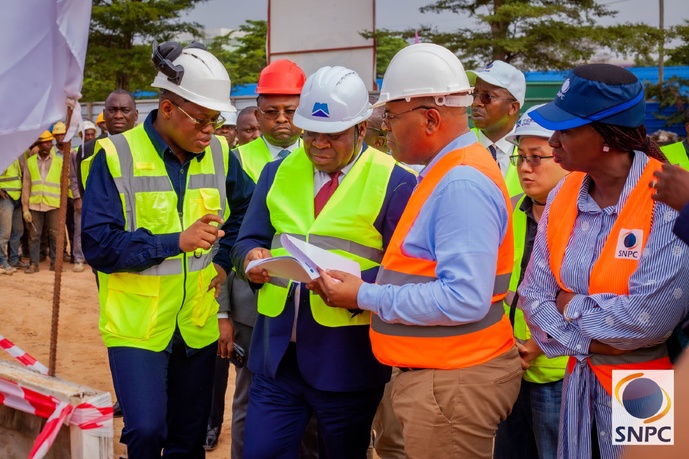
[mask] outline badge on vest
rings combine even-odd
[[[615,258],[617,259],[640,260],[641,252],[640,248],[643,237],[643,230],[639,229],[623,229],[620,230],[615,253]]]

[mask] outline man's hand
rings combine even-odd
[[[214,266],[217,272],[217,274],[211,281],[209,285],[208,290],[215,289],[215,298],[217,299],[220,293],[221,288],[225,282],[227,275],[222,267],[214,262]]]
[[[0,199],[10,199],[10,197],[8,193],[3,189],[0,189]]]
[[[217,355],[223,358],[230,358],[233,351],[234,335],[234,330],[232,322],[229,318],[219,318],[218,321],[219,331],[220,335],[218,341],[218,350]]]
[[[74,204],[74,210],[77,212],[81,212],[82,208],[82,199],[80,198],[74,198],[73,202]]]
[[[533,339],[529,339],[523,344],[518,342],[516,343],[522,365],[523,370],[530,368],[530,362],[535,358],[544,353]]]
[[[26,223],[32,223],[32,215],[30,211],[28,210],[24,211],[23,212],[23,218]]]
[[[358,309],[357,297],[360,286],[364,283],[360,278],[345,272],[334,270],[324,271],[319,268],[320,278],[317,279],[320,286],[321,296],[328,306],[344,308],[345,309]]]
[[[222,218],[217,215],[211,214],[206,214],[191,225],[180,234],[180,240],[179,244],[182,252],[193,252],[197,249],[202,249],[207,250],[211,248],[216,239],[223,237],[225,233],[211,223],[223,224]]]
[[[689,172],[678,166],[663,163],[661,171],[654,171],[655,178],[649,183],[649,187],[657,189],[655,193],[652,197],[655,200],[666,204],[679,212],[680,210],[689,203]]]
[[[244,268],[246,271],[246,268],[251,261],[273,257],[269,249],[261,247],[256,247],[247,253],[244,263]],[[269,273],[264,269],[259,267],[255,267],[246,273],[247,278],[253,283],[262,284],[269,282],[270,278]]]

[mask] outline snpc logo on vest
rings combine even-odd
[[[640,248],[643,237],[643,230],[639,229],[621,229],[618,238],[615,254],[615,258],[620,259],[639,260],[641,253]]]

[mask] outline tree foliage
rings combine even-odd
[[[84,100],[104,100],[111,91],[118,88],[133,91],[139,89],[148,90],[156,74],[150,60],[151,52],[151,44],[154,39],[160,42],[171,39],[177,34],[187,32],[199,36],[200,24],[182,21],[180,17],[197,4],[206,0],[93,0],[88,49],[86,57],[83,91]]]
[[[266,20],[247,20],[238,30],[224,36],[214,39],[208,48],[225,66],[231,78],[233,86],[242,84],[255,83],[258,79],[260,72],[267,64],[266,50],[267,24]],[[232,50],[227,49],[234,40],[237,45]]]
[[[668,38],[671,39],[676,39],[680,41],[679,46],[667,50],[666,53],[670,58],[666,61],[666,65],[673,65],[677,66],[682,65],[689,65],[689,21],[685,21],[683,25],[676,26],[669,31]]]
[[[661,35],[659,30],[644,24],[626,24],[605,27],[597,24],[596,19],[615,16],[617,12],[594,0],[439,0],[421,8],[421,12],[438,13],[448,11],[463,15],[473,20],[474,25],[449,32],[440,32],[435,27],[426,26],[416,29],[423,41],[437,43],[455,51],[467,68],[477,67],[497,59],[512,63],[523,69],[568,69],[579,63],[590,61],[598,50],[604,47],[623,56],[647,56],[657,48]],[[408,29],[397,33],[402,38],[413,36],[415,30]]]

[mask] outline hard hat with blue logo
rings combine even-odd
[[[372,107],[369,101],[369,95],[364,83],[355,71],[339,66],[331,67],[327,66],[321,68],[308,77],[302,90],[299,104],[293,118],[294,125],[304,130],[322,133],[335,133],[344,131],[349,128],[368,119],[372,113]]]
[[[534,106],[530,108],[521,116],[516,124],[514,131],[505,137],[506,140],[518,146],[521,137],[530,136],[535,137],[550,138],[554,132],[553,130],[546,129],[535,121],[531,116],[534,110],[535,110],[547,104],[539,104],[541,105]]]

